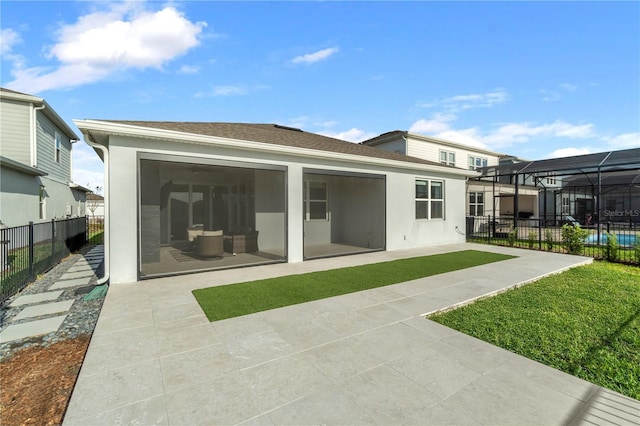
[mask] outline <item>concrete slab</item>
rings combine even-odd
[[[0,341],[2,343],[29,337],[33,337],[57,331],[64,321],[67,315],[63,315],[50,318],[39,320],[13,325],[11,325],[0,333]]]
[[[64,301],[48,303],[31,306],[26,307],[15,316],[13,320],[20,320],[26,318],[35,317],[54,314],[59,313],[67,312],[71,307],[75,301],[74,299]]]
[[[50,287],[50,290],[56,290],[69,288],[79,286],[86,285],[90,282],[92,277],[81,277],[83,278],[78,278],[62,281],[57,282]]]
[[[71,272],[67,272],[62,275],[59,280],[61,281],[85,277],[91,277],[95,276],[95,274],[93,270],[89,270],[87,271]]]
[[[591,422],[603,424],[617,416],[623,420],[640,408],[640,403],[609,391],[600,398],[594,396],[601,388],[422,318],[420,314],[464,303],[591,260],[582,257],[471,244],[462,244],[411,250],[374,253],[290,264],[281,264],[172,277],[113,286],[107,296],[63,424],[93,424],[108,419],[145,423],[141,419],[155,419],[168,424],[473,424],[559,424]],[[472,249],[516,255],[515,259],[400,284],[210,323],[191,294],[192,289],[218,285],[467,249]],[[606,416],[598,416],[606,408]]]
[[[10,307],[21,306],[29,304],[35,304],[44,302],[48,301],[52,301],[58,298],[63,292],[61,291],[51,291],[49,292],[41,293],[30,295],[26,295],[20,296],[16,299],[9,305]]]

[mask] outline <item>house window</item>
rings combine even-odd
[[[305,220],[309,221],[312,220],[328,220],[328,200],[327,183],[323,182],[305,181],[304,194],[304,210]]]
[[[570,212],[570,204],[569,197],[562,197],[562,213],[565,214],[569,214]]]
[[[444,218],[444,182],[419,179],[415,181],[415,214],[416,219],[440,219]]]
[[[484,192],[469,192],[469,214],[472,216],[484,216]]]
[[[41,185],[39,191],[39,219],[45,219],[46,217],[46,201],[45,186]]]
[[[455,152],[445,151],[441,150],[440,153],[440,163],[452,166],[455,166]]]
[[[55,155],[54,153],[56,163],[60,163],[61,159],[61,137],[59,133],[55,131]]]
[[[546,184],[549,185],[556,185],[557,183],[556,177],[553,175],[552,175],[546,178]]]
[[[469,169],[472,170],[477,170],[478,168],[485,167],[489,164],[487,158],[477,157],[473,156],[469,156]]]

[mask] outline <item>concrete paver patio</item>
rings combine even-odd
[[[461,244],[420,249],[373,253],[290,264],[278,264],[149,280],[110,287],[63,424],[305,424],[639,424],[640,402],[599,387],[455,331],[423,318],[424,314],[463,303],[590,261],[582,257],[468,244]],[[516,254],[518,258],[398,284],[210,323],[190,292],[194,289],[237,282],[468,249]]]

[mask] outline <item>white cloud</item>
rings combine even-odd
[[[573,156],[589,154],[593,151],[589,148],[585,148],[587,147],[581,148],[569,147],[565,148],[558,149],[554,151],[547,155],[547,158],[557,158]]]
[[[373,138],[378,134],[369,132],[355,128],[350,129],[342,132],[318,132],[318,134],[343,140],[353,142],[361,142]]]
[[[200,98],[207,97],[230,96],[243,96],[255,92],[268,89],[270,86],[262,85],[257,85],[251,86],[245,85],[239,84],[241,85],[219,85],[213,86],[212,90],[208,92],[199,92],[195,94],[195,97]]]
[[[483,132],[480,128],[474,127],[463,129],[457,129],[452,126],[457,117],[452,114],[435,114],[431,120],[418,120],[410,127],[409,131],[428,135],[475,147],[494,150],[499,150],[520,143],[525,143],[535,139],[546,138],[558,138],[581,139],[592,138],[596,136],[593,124],[581,124],[575,125],[558,120],[551,123],[536,125],[529,123],[509,123],[503,124]]]
[[[14,30],[10,28],[0,30],[0,54],[4,55],[11,52],[14,46],[22,41],[20,35]]]
[[[454,121],[457,117],[452,114],[442,114],[438,113],[433,115],[431,119],[427,120],[425,119],[421,119],[417,121],[409,128],[409,132],[428,134],[446,132],[450,127],[450,122]]]
[[[291,62],[295,64],[303,64],[307,65],[315,63],[326,59],[332,55],[338,52],[339,49],[336,47],[332,47],[315,52],[298,56],[292,59]]]
[[[15,79],[6,85],[10,88],[35,93],[52,89],[69,88],[98,81],[117,71],[129,69],[160,68],[166,63],[184,54],[199,44],[199,37],[206,23],[202,22],[194,23],[185,18],[181,12],[169,6],[155,12],[144,11],[134,1],[121,4],[113,5],[111,9],[79,17],[76,23],[64,26],[57,32],[57,41],[46,53],[47,58],[56,60],[58,64],[52,67],[38,67],[24,68],[17,66],[11,71]]]
[[[640,133],[625,133],[611,137],[603,138],[608,144],[611,148],[618,149],[640,148]]]
[[[579,88],[575,85],[570,83],[562,83],[558,85],[561,89],[562,89],[569,92],[573,92],[577,90]]]
[[[562,99],[562,92],[574,92],[578,90],[578,86],[570,83],[562,83],[557,85],[557,89],[550,90],[546,89],[540,89],[539,91],[542,96],[542,101],[557,101]]]
[[[425,108],[440,107],[448,112],[457,112],[462,110],[478,108],[488,108],[508,101],[510,97],[507,91],[500,89],[493,90],[495,91],[479,94],[474,94],[458,95],[435,100],[425,103],[421,103],[418,105]]]
[[[178,71],[181,74],[198,74],[200,70],[200,68],[196,66],[182,65]]]

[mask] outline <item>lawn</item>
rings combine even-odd
[[[600,262],[594,264],[573,269],[558,275],[547,277],[537,282],[449,312],[433,315],[429,319],[596,384],[640,400],[640,267]]]
[[[450,253],[411,258],[373,264],[275,278],[201,289],[192,292],[210,321],[214,321],[320,299],[398,283],[452,271],[513,258],[514,256],[471,250]]]

